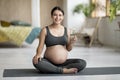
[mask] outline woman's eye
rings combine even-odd
[[[57,16],[57,14],[53,14],[53,16]]]
[[[60,16],[61,18],[62,14],[53,14],[53,16]]]
[[[61,14],[58,16],[63,16]]]

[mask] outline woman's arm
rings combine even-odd
[[[46,30],[47,29],[43,28],[40,33],[39,42],[36,52],[35,56],[33,58],[33,63],[36,64],[38,63],[38,58],[41,58],[41,54],[43,50],[45,39],[46,34]]]
[[[67,46],[66,44],[66,48],[69,52],[70,50],[71,52],[73,45],[77,39],[76,35],[71,36],[70,33],[72,32],[68,29],[67,29],[68,41]]]

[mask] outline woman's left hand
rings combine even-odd
[[[75,34],[74,36],[70,36],[70,43],[73,44],[77,41],[77,36]]]

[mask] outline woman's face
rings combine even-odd
[[[59,10],[55,10],[53,13],[52,17],[53,21],[53,23],[57,24],[61,24],[62,20],[63,22],[64,17],[63,13]]]

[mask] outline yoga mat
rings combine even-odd
[[[78,76],[82,75],[80,76],[85,75],[105,75],[116,74],[120,74],[120,67],[97,67],[95,68],[86,68],[82,71],[78,73],[74,74],[44,74],[39,72],[35,69],[5,69],[3,73],[3,77],[33,77],[38,76],[36,77],[41,76]]]

